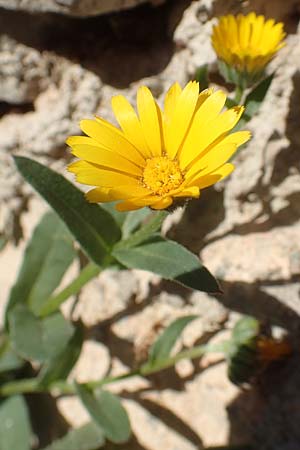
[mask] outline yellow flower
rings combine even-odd
[[[235,69],[239,72],[251,74],[256,74],[262,72],[266,66],[274,56],[278,50],[284,46],[283,40],[285,36],[283,29],[283,23],[277,23],[272,19],[267,20],[261,15],[257,16],[252,12],[245,16],[241,14],[236,16],[231,15],[223,16],[219,19],[219,23],[214,26],[212,36],[212,44],[220,60],[224,61],[227,65]]]
[[[137,114],[129,102],[121,94],[112,98],[112,107],[120,129],[98,117],[94,120],[82,120],[80,124],[82,131],[88,136],[70,136],[66,142],[72,149],[72,153],[80,159],[68,167],[69,171],[75,173],[78,182],[96,187],[85,194],[89,202],[105,202],[120,201],[115,207],[120,211],[127,211],[149,206],[154,209],[166,209],[176,200],[182,198],[199,198],[200,190],[217,182],[230,174],[235,167],[227,162],[239,146],[250,138],[249,131],[241,131],[229,134],[230,130],[236,125],[243,111],[243,107],[238,106],[221,113],[226,99],[223,91],[204,90],[199,95],[199,85],[195,82],[191,82],[182,90],[177,82],[167,92],[163,113],[147,87],[140,87],[137,94]]]

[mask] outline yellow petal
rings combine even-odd
[[[195,178],[191,183],[192,187],[196,186],[199,189],[203,189],[216,183],[220,181],[224,178],[226,177],[234,170],[235,166],[230,163],[226,163],[228,164],[225,164],[215,171],[210,173],[209,175],[199,176],[199,178]]]
[[[162,152],[162,138],[161,134],[160,113],[159,108],[154,99],[150,90],[147,87],[143,86],[139,88],[137,95],[137,106],[141,125],[145,139],[150,150],[153,156],[160,156]]]
[[[182,92],[181,92],[176,101],[174,110],[169,115],[170,120],[166,122],[165,139],[166,150],[170,158],[174,159],[180,146],[185,138],[186,133],[194,114],[199,94],[199,84],[196,82],[189,82]]]
[[[250,42],[253,49],[257,48],[257,47],[259,44],[261,37],[263,29],[264,21],[264,16],[260,15],[261,16],[258,16],[254,19],[252,15],[252,32]]]
[[[67,138],[66,143],[68,146],[72,147],[76,145],[83,144],[96,146],[101,148],[101,144],[95,140],[90,137],[86,136],[71,136]]]
[[[206,158],[208,150],[213,143],[224,134],[230,130],[235,126],[239,119],[245,107],[234,107],[225,112],[221,114],[212,122],[208,123],[206,130],[202,130],[202,134],[200,140],[195,148],[190,151],[189,159],[186,159],[187,165],[183,168],[188,170],[188,166],[193,164],[193,162],[196,158],[196,160],[202,159],[202,157]]]
[[[113,170],[103,169],[98,166],[88,162],[84,161],[78,161],[68,166],[68,171],[75,173],[77,181],[82,184],[98,186],[107,187],[112,187],[119,184],[122,185],[135,185],[138,183],[138,179],[133,177]]]
[[[162,198],[157,202],[152,204],[151,207],[152,209],[159,210],[165,209],[169,207],[173,202],[173,200],[171,197],[167,196]]]
[[[221,17],[218,24],[213,28],[212,37],[212,44],[219,58],[240,72],[244,71],[255,74],[257,71],[262,71],[275,54],[284,44],[282,41],[285,35],[282,28],[281,23],[275,24],[273,19],[266,20],[262,15],[258,16],[253,12],[247,15],[238,14],[237,16],[229,15]]]
[[[209,155],[212,150],[217,147],[214,154],[220,151],[220,145],[222,149],[229,145],[236,149],[241,145],[245,143],[250,139],[251,135],[250,131],[239,131],[234,133],[230,134],[225,137],[222,136],[220,139],[215,142],[211,146],[207,148],[207,153],[204,154]],[[205,168],[205,164],[207,164],[207,159],[203,159],[200,154],[200,157],[196,160],[195,160],[186,173],[186,178],[189,179],[193,177],[196,173]],[[218,155],[215,156],[218,158]]]
[[[149,158],[151,156],[151,152],[148,147],[144,136],[141,124],[138,118],[136,113],[131,105],[125,97],[121,95],[112,97],[112,107],[117,120],[124,133],[126,138],[138,149],[141,151],[145,158]]]
[[[110,188],[94,188],[86,193],[85,196],[88,201],[92,203],[102,203],[111,202],[115,200],[111,195],[110,192]]]
[[[181,188],[181,190],[178,189],[176,192],[170,192],[170,196],[171,195],[175,197],[191,197],[198,198],[200,194],[199,187],[195,186],[191,186],[189,187]]]
[[[73,146],[72,154],[77,157],[89,162],[99,165],[103,168],[107,167],[119,171],[127,173],[134,176],[142,176],[142,169],[138,166],[116,153],[114,153],[106,149],[90,145],[85,145],[79,144]]]
[[[115,187],[111,189],[111,194],[115,196],[116,199],[127,199],[139,197],[146,197],[150,195],[151,195],[151,191],[138,184],[136,185],[126,185]]]
[[[175,82],[170,88],[167,93],[165,97],[164,108],[164,118],[167,123],[169,123],[176,106],[179,97],[182,91],[181,87],[180,87],[179,83]]]
[[[148,196],[150,197],[140,198],[133,198],[129,200],[119,203],[115,206],[118,211],[129,211],[139,209],[146,206],[150,206],[154,203],[155,203],[161,198],[157,196]]]
[[[237,145],[228,143],[230,144],[223,145],[222,143],[212,148],[203,158],[201,158],[196,164],[193,173],[186,177],[185,185],[190,186],[194,184],[194,180],[205,175],[210,174],[215,171],[222,166],[230,159],[237,149]]]
[[[80,125],[81,129],[89,136],[94,139],[100,144],[107,149],[115,152],[135,163],[141,166],[145,165],[145,160],[139,152],[124,136],[121,131],[111,125],[100,119],[96,120],[81,120]]]
[[[201,143],[203,135],[208,132],[210,127],[206,124],[213,123],[217,120],[217,116],[224,106],[226,99],[226,94],[220,90],[215,92],[206,99],[197,111],[191,127],[179,155],[179,160],[180,168],[183,169],[199,154],[199,144]]]

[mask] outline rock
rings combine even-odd
[[[101,82],[94,74],[75,64],[71,64],[62,58],[57,58],[52,55],[43,55],[44,65],[52,64],[53,78],[47,82],[48,86],[37,97],[34,102],[34,110],[23,114],[7,114],[0,121],[1,144],[0,153],[0,172],[1,176],[0,187],[1,220],[0,229],[6,235],[11,237],[14,232],[19,215],[24,207],[32,191],[27,183],[23,182],[16,170],[11,157],[12,154],[20,154],[31,157],[63,171],[66,164],[60,157],[64,155],[68,159],[65,141],[68,135],[79,133],[79,128],[77,124],[82,117],[91,117],[96,109],[101,97]],[[27,48],[28,56],[32,51]],[[39,90],[39,83],[34,85]],[[16,88],[21,96],[21,89]],[[27,91],[25,87],[22,95]]]
[[[46,89],[49,84],[50,61],[46,58],[41,58],[41,53],[32,48],[29,48],[6,35],[0,36],[0,101],[4,101],[11,104],[19,104],[33,102],[39,93]]]
[[[264,322],[288,331],[297,345],[299,332],[300,216],[299,126],[300,106],[300,50],[299,32],[288,36],[287,45],[273,62],[269,70],[278,69],[260,113],[247,125],[253,133],[252,141],[235,159],[236,171],[223,183],[203,191],[201,198],[170,217],[164,228],[167,235],[190,248],[220,280],[224,294],[217,297],[190,292],[174,284],[164,282],[154,275],[139,271],[104,272],[84,288],[72,319],[82,319],[87,329],[87,343],[72,376],[82,380],[101,377],[111,367],[114,374],[120,374],[144,360],[151,344],[170,322],[182,315],[196,314],[200,317],[188,326],[176,345],[188,346],[214,335],[219,338],[232,327],[232,318],[249,313]],[[110,102],[111,95],[122,93],[134,104],[136,91],[141,84],[149,85],[161,105],[166,91],[174,81],[184,84],[193,77],[198,66],[209,61],[212,65],[213,76],[224,89],[228,88],[214,72],[216,58],[209,40],[215,12],[244,11],[253,4],[271,14],[274,2],[244,2],[213,0],[190,2],[182,0],[155,11],[146,25],[133,10],[129,18],[115,15],[108,18],[109,26],[99,31],[99,23],[107,25],[105,17],[76,21],[71,18],[43,14],[34,16],[33,31],[17,29],[25,15],[17,11],[1,13],[6,35],[0,38],[0,101],[7,103],[0,121],[0,203],[1,231],[17,237],[23,229],[26,241],[31,233],[27,223],[37,220],[34,207],[37,197],[17,173],[10,159],[13,153],[27,155],[63,173],[70,156],[64,143],[67,135],[80,133],[77,122],[96,113],[109,120],[113,120]],[[123,395],[137,438],[128,448],[136,450],[144,446],[152,450],[161,447],[167,450],[192,450],[203,446],[241,445],[253,439],[256,448],[262,448],[267,435],[267,450],[299,448],[299,432],[295,429],[299,384],[299,363],[284,372],[281,380],[267,397],[255,388],[245,391],[234,386],[227,380],[225,363],[220,363],[220,355],[209,355],[204,361],[183,362],[174,368],[151,377],[125,380],[109,388]],[[53,11],[76,15],[98,14],[105,4],[115,6],[118,2],[97,2],[0,0],[2,6],[29,11]],[[1,271],[1,283],[5,298],[14,278],[11,268],[22,259],[24,240],[16,250],[11,243],[2,251],[0,263],[11,272]],[[60,412],[76,427],[88,419],[76,400],[59,399]],[[279,19],[289,17],[295,12],[296,1],[275,0],[274,9]],[[66,315],[70,315],[70,302],[62,308]],[[124,7],[140,2],[123,2]],[[286,431],[290,434],[288,442],[284,442]]]
[[[107,13],[110,12],[134,7],[149,1],[147,0],[0,0],[0,7],[15,10],[22,10],[36,13],[53,12],[83,17]],[[163,0],[149,0],[153,5],[161,3]]]

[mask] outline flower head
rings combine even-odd
[[[183,90],[175,82],[166,95],[163,113],[147,87],[140,87],[137,94],[137,105],[138,115],[125,97],[119,95],[112,98],[112,107],[120,128],[114,126],[97,116],[95,120],[82,120],[80,124],[82,131],[88,136],[70,136],[66,142],[72,149],[72,153],[80,159],[69,166],[68,170],[74,173],[78,182],[96,187],[85,194],[88,201],[96,203],[118,201],[116,208],[121,211],[127,211],[149,206],[154,209],[166,209],[179,198],[199,198],[200,190],[217,182],[230,174],[234,167],[231,163],[227,163],[238,147],[249,139],[250,135],[249,131],[241,131],[229,134],[230,130],[236,125],[243,111],[243,107],[239,106],[222,112],[226,98],[223,91],[204,90],[199,95],[199,85],[195,82],[189,82]]]
[[[283,28],[283,23],[277,23],[272,19],[267,20],[261,15],[257,16],[254,12],[245,16],[241,14],[237,15],[236,17],[232,15],[222,16],[219,20],[218,24],[214,26],[212,36],[212,45],[220,60],[224,62],[230,68],[235,68],[237,72],[254,76],[261,73],[276,53],[284,44],[283,40],[285,36]]]

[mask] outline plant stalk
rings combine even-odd
[[[97,389],[105,385],[120,381],[136,376],[140,376],[144,377],[156,373],[173,366],[179,361],[183,359],[195,359],[209,352],[226,352],[229,340],[221,343],[213,345],[203,345],[194,347],[180,352],[175,355],[164,360],[158,361],[154,364],[146,363],[136,370],[129,371],[119,376],[109,376],[99,380],[83,383],[84,386],[91,390]],[[71,382],[63,380],[59,380],[52,383],[48,386],[44,386],[40,384],[38,379],[34,378],[35,379],[24,379],[8,382],[4,384],[0,387],[0,396],[9,396],[19,394],[48,392],[52,392],[56,395],[74,395],[76,392],[75,385]]]
[[[79,274],[69,285],[56,295],[49,298],[45,303],[39,314],[40,317],[44,317],[54,312],[59,308],[61,304],[71,296],[77,294],[82,288],[86,284],[91,280],[97,276],[101,271],[100,267],[93,263],[88,263]]]

